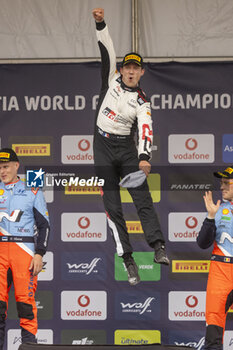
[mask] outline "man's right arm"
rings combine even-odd
[[[206,218],[203,223],[200,231],[197,238],[197,243],[200,248],[205,249],[209,248],[214,242],[216,236],[216,232],[215,219],[210,219]]]
[[[108,88],[110,80],[111,80],[116,72],[116,56],[112,40],[109,34],[108,28],[104,20],[104,10],[100,8],[97,8],[92,11],[94,18],[96,22],[96,32],[101,55],[102,69],[102,89]]]
[[[215,217],[219,209],[221,201],[219,199],[216,204],[213,201],[212,193],[211,191],[207,191],[203,197],[206,208],[208,213],[207,217],[204,221],[198,236],[197,239],[197,244],[198,244],[200,248],[204,249],[208,248],[212,245],[214,241],[216,236],[216,232]]]

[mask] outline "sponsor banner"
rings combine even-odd
[[[133,293],[133,295],[131,291],[117,292],[115,299],[115,315],[116,319],[121,320],[134,320],[138,321],[140,320],[146,321],[159,320],[160,318],[161,302],[160,293],[153,290],[150,293],[147,289],[146,293],[138,292],[138,291]]]
[[[95,186],[83,186],[69,185],[65,187],[65,192],[64,190],[65,195],[101,195],[101,187],[97,185]]]
[[[37,290],[35,297],[37,309],[38,311],[38,320],[49,320],[53,319],[53,292],[51,291],[47,291]]]
[[[224,333],[223,346],[223,350],[232,350],[233,348],[233,331],[225,331]]]
[[[142,329],[138,330],[129,330],[125,329],[127,330],[116,330],[114,334],[114,344],[119,345],[136,345],[157,344],[155,343],[160,344],[161,342],[161,332],[157,330],[146,330]]]
[[[228,163],[233,163],[233,134],[225,134],[223,135],[222,148],[222,154],[223,162]]]
[[[53,292],[51,291],[45,291],[37,290],[35,295],[35,299],[38,313],[38,320],[51,320],[53,317]],[[12,319],[17,320],[18,318],[18,313],[16,308],[15,297],[13,291],[10,291],[9,296],[9,301],[8,306],[9,304],[7,315],[8,319]]]
[[[97,345],[106,344],[106,331],[104,330],[96,330],[76,329],[70,330],[65,329],[67,330],[62,330],[61,335],[61,344],[83,345]]]
[[[203,222],[206,216],[206,213],[202,212],[183,212],[179,213],[171,212],[168,216],[168,222],[169,240],[175,242],[196,242],[196,239],[201,228]]]
[[[50,144],[47,144],[38,143],[34,144],[12,144],[12,148],[16,153],[17,155],[21,157],[22,156],[50,156],[51,152],[50,151]]]
[[[107,293],[104,291],[63,291],[61,294],[61,318],[64,320],[105,320],[107,317]]]
[[[182,330],[182,332],[178,332],[176,333],[171,331],[169,334],[169,344],[179,346],[189,346],[197,350],[202,350],[204,349],[205,337],[205,330],[203,330],[202,334],[202,336],[200,331],[193,331],[192,329],[192,332]],[[233,348],[233,331],[226,331],[224,332],[223,345],[223,350],[232,350]]]
[[[169,344],[174,345],[180,347],[184,346],[187,347],[191,347],[197,350],[203,350],[205,341],[205,331],[204,326],[202,331],[194,330],[193,328],[191,333],[190,330],[175,331],[171,330],[169,333]]]
[[[65,280],[102,280],[102,281],[106,279],[106,259],[105,255],[97,252],[96,253],[86,252],[80,252],[76,253],[64,252],[62,255],[62,279]]]
[[[177,134],[175,135],[169,135],[168,140],[168,153],[169,163],[214,163],[214,135],[210,134]]]
[[[142,226],[140,221],[126,221],[127,232],[131,234],[139,234],[143,233],[143,231]]]
[[[54,256],[53,252],[46,252],[46,253],[43,257],[43,266],[42,270],[39,274],[38,277],[38,281],[49,281],[53,280],[54,276]]]
[[[207,273],[209,272],[209,268],[210,262],[209,260],[173,260],[172,263],[172,272],[175,273]]]
[[[154,253],[152,252],[134,252],[133,255],[135,261],[138,267],[138,271],[141,281],[159,281],[161,277],[161,268],[159,264],[155,264],[153,261],[154,257]],[[128,278],[127,271],[123,262],[123,259],[116,254],[115,255],[115,280],[120,281],[128,281]]]
[[[160,202],[161,198],[161,183],[160,174],[149,174],[149,177],[148,175],[147,180],[148,184],[152,199],[154,203],[159,202]],[[126,188],[122,188],[121,186],[120,190],[121,198],[122,203],[133,203],[133,200]]]
[[[22,343],[21,334],[21,330],[19,329],[9,329],[7,333],[7,350],[18,350],[19,347]],[[40,344],[44,344],[46,345],[53,344],[53,331],[50,329],[38,329],[37,336],[37,342]]]
[[[169,320],[174,321],[205,321],[205,308],[206,292],[195,291],[181,292],[172,291],[168,293],[169,313]]]
[[[105,213],[62,213],[61,218],[61,237],[62,241],[67,242],[101,242],[106,241],[107,237],[107,226],[106,217]]]
[[[61,160],[63,164],[90,164],[94,163],[93,152],[93,136],[91,135],[64,135],[61,140],[62,146],[61,154],[62,158]]]

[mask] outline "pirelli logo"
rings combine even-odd
[[[172,272],[177,273],[208,273],[209,271],[209,267],[210,261],[208,260],[173,260],[172,263]]]
[[[12,144],[12,147],[18,156],[50,156],[50,144]]]
[[[125,61],[131,60],[135,60],[139,62],[141,62],[141,58],[137,55],[130,54],[132,55],[129,55],[125,57]]]
[[[101,188],[98,186],[80,186],[72,185],[70,186],[66,186],[65,189],[65,195],[100,195],[101,193]]]
[[[3,158],[8,158],[9,160],[10,156],[10,153],[2,152],[0,152],[0,157]]]
[[[134,234],[141,233],[139,234],[143,233],[142,227],[140,221],[126,221],[126,224],[128,233],[136,233]]]

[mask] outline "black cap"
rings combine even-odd
[[[0,150],[0,162],[8,162],[12,161],[19,162],[19,160],[17,156],[17,155],[13,149],[9,148],[3,148],[1,149]]]
[[[123,66],[129,63],[134,63],[140,66],[141,67],[143,67],[143,59],[139,54],[132,52],[127,54],[126,54],[122,62],[122,66]]]
[[[225,170],[221,172],[222,171],[214,172],[214,176],[220,178],[224,178],[233,179],[233,166],[226,168]]]

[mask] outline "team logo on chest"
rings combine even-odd
[[[24,212],[18,209],[14,210],[11,214],[10,216],[8,213],[4,212],[0,212],[0,223],[5,217],[8,221],[13,222],[19,222],[21,217],[23,213]]]

